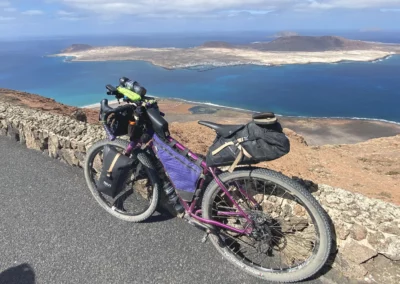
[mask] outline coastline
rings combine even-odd
[[[325,64],[342,64],[359,62],[370,63],[377,63],[391,58],[394,56],[400,56],[400,53],[396,53],[392,52],[391,54],[385,55],[381,57],[365,60],[350,60],[346,59],[334,62],[316,62],[294,63],[275,64],[269,63],[262,64],[255,62],[244,62],[236,63],[238,62],[222,63],[224,64],[218,63],[219,64],[207,62],[199,63],[192,64],[194,65],[182,66],[166,67],[158,64],[150,60],[142,59],[115,59],[101,60],[81,59],[75,56],[59,54],[46,56],[49,57],[57,57],[64,58],[63,61],[64,63],[85,62],[119,62],[124,61],[141,62],[145,62],[157,67],[167,70],[173,70],[182,69],[191,70],[199,72],[204,72],[218,68],[232,67],[239,66],[248,65],[268,67],[276,67],[288,65],[302,65]]]
[[[400,123],[383,120],[366,118],[321,117],[288,116],[276,114],[283,127],[288,128],[303,136],[310,146],[314,146],[344,144],[353,144],[366,141],[370,139],[394,136],[400,134]],[[163,98],[157,97],[159,108],[166,114],[166,118],[169,123],[188,123],[200,120],[206,120],[224,124],[244,124],[251,120],[251,116],[255,111],[248,110],[216,105],[215,104],[194,102],[176,98]],[[83,108],[94,110],[98,110],[100,103],[84,106]],[[113,107],[119,106],[115,99],[108,102]]]
[[[179,98],[175,98],[150,96],[156,98],[160,102],[181,102],[195,107],[200,106],[206,108],[214,108],[223,109],[240,113],[247,114],[251,114],[259,112],[248,109],[233,107],[222,105],[206,102],[202,102],[187,100]],[[281,118],[298,119],[312,119],[329,120],[329,119],[346,121],[351,120],[361,121],[378,122],[392,124],[400,126],[400,122],[383,119],[376,118],[358,117],[329,117],[321,116],[323,117],[311,116],[306,116],[298,115],[300,116],[287,115],[275,113],[276,116]],[[84,108],[98,108],[100,105],[100,103],[95,103],[92,104],[80,106],[77,107]],[[119,105],[117,100],[109,100],[109,104],[115,107]]]
[[[374,49],[368,50],[319,51],[307,52],[261,51],[257,50],[245,49],[211,48],[190,48],[186,49],[174,48],[145,48],[123,47],[103,47],[80,51],[75,51],[49,55],[49,57],[64,57],[66,62],[91,62],[114,61],[145,61],[168,70],[181,69],[188,69],[205,67],[214,68],[244,65],[273,66],[277,66],[297,64],[335,64],[349,62],[374,62],[386,59],[393,55],[399,54],[399,51]]]

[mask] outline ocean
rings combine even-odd
[[[149,95],[166,98],[177,98],[187,100],[256,111],[272,111],[278,114],[289,116],[363,118],[386,120],[400,123],[400,55],[392,56],[388,59],[372,62],[350,62],[335,64],[323,64],[291,65],[272,67],[250,65],[225,67],[208,70],[185,69],[169,70],[142,61],[110,62],[68,62],[63,58],[45,57],[56,53],[74,43],[86,43],[94,45],[131,45],[153,47],[187,47],[199,45],[208,40],[222,40],[237,44],[264,40],[268,37],[259,33],[234,34],[177,35],[162,35],[158,36],[140,35],[133,37],[124,36],[100,37],[62,37],[50,39],[34,39],[22,41],[8,41],[0,42],[0,87],[14,89],[42,95],[70,105],[83,106],[95,103],[107,97],[105,84],[117,85],[120,77],[125,76],[137,81],[147,88]],[[374,33],[359,33],[350,37],[353,38],[373,41],[400,42],[400,36],[396,34],[374,36]]]

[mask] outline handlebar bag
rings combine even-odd
[[[126,182],[132,165],[134,160],[120,153],[113,147],[108,145],[104,147],[103,154],[103,164],[99,180],[97,186],[98,191],[114,198],[127,186]]]
[[[121,136],[126,135],[129,133],[129,122],[130,120],[134,121],[133,113],[133,109],[125,109],[127,110],[120,111],[115,113],[111,115],[110,116],[107,122],[108,125],[113,135],[117,136]]]
[[[232,172],[237,165],[244,165],[255,164],[264,161],[271,161],[286,155],[290,150],[290,143],[288,137],[283,133],[282,128],[279,122],[276,119],[274,123],[258,123],[255,121],[250,122],[241,130],[233,134],[227,138],[218,135],[209,149],[206,158],[206,162],[208,167],[230,166],[229,171]]]
[[[190,202],[192,201],[196,190],[198,181],[202,173],[202,169],[199,164],[201,162],[196,163],[191,160],[174,149],[173,144],[165,142],[155,134],[153,136],[153,148],[156,155],[162,164],[167,175],[174,187],[178,195],[184,200]]]

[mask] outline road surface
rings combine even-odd
[[[0,284],[67,283],[239,283],[269,283],[248,275],[222,259],[210,242],[201,243],[203,232],[180,219],[160,216],[152,218],[148,223],[134,224],[118,220],[103,210],[95,201],[86,187],[82,169],[71,167],[59,161],[50,158],[38,151],[28,149],[6,137],[0,137]],[[321,279],[307,283],[322,283]]]

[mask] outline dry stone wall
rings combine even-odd
[[[314,196],[322,205],[330,217],[334,226],[336,244],[338,251],[333,266],[340,270],[346,276],[353,279],[361,279],[367,282],[380,283],[397,283],[400,278],[400,207],[393,204],[376,199],[369,198],[357,193],[353,193],[342,189],[321,184],[317,185],[310,182],[304,182],[308,189],[312,192]],[[375,263],[387,263],[386,267]],[[381,273],[386,269],[386,273]],[[393,267],[389,270],[386,268]]]
[[[60,159],[73,166],[82,166],[87,149],[96,141],[105,138],[104,132],[101,126],[78,121],[70,117],[41,111],[13,105],[9,103],[0,103],[0,135],[6,135],[24,144],[29,148],[45,152],[49,157]]]
[[[332,220],[335,233],[335,238],[338,251],[332,257],[334,261],[332,266],[342,272],[345,276],[363,281],[379,283],[397,283],[400,278],[400,207],[380,200],[368,198],[360,194],[353,193],[345,190],[324,185],[316,185],[311,182],[299,180],[304,183],[323,206]],[[0,102],[0,135],[6,135],[24,144],[29,148],[39,150],[53,158],[59,159],[73,166],[82,167],[88,148],[98,140],[105,138],[105,134],[101,126],[78,121],[70,117],[40,111],[7,103]]]

